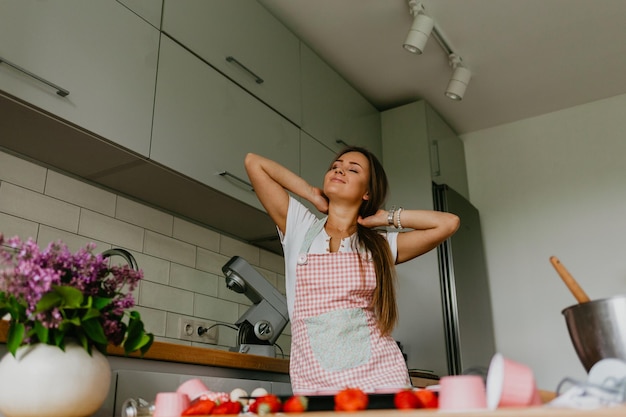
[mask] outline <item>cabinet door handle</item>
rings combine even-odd
[[[438,142],[437,140],[433,140],[431,143],[430,155],[431,163],[431,177],[440,177],[441,173]]]
[[[69,91],[43,78],[38,76],[27,70],[1,57],[0,58],[0,63],[4,63],[28,76],[37,80],[57,90],[57,94],[62,97],[67,97],[70,93]]]
[[[222,171],[217,174],[223,177],[229,177],[243,184],[252,191],[254,191],[254,189],[250,183],[239,177],[227,171]]]
[[[342,145],[346,147],[347,147],[351,146],[343,140],[341,139],[337,139],[334,141],[338,144]]]
[[[264,80],[232,56],[227,56],[226,59],[227,62],[236,64],[251,75],[255,80],[256,84],[261,84],[265,81]]]

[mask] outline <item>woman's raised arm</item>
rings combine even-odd
[[[282,232],[285,233],[286,222],[289,200],[288,191],[306,199],[314,204],[320,211],[325,212],[328,206],[321,190],[310,185],[303,179],[277,162],[253,153],[248,153],[245,159],[245,167],[254,190],[260,201],[272,219]]]

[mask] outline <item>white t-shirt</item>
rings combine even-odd
[[[283,248],[285,263],[286,295],[290,318],[292,313],[295,297],[296,265],[306,234],[310,227],[317,219],[317,218],[309,209],[294,198],[290,196],[286,224],[286,232],[284,235],[278,230]],[[321,231],[314,239],[308,252],[316,254],[329,252],[329,244],[330,238],[323,227]],[[343,239],[339,249],[340,252],[351,252],[356,251],[357,246],[357,235],[356,233],[351,236]],[[394,261],[397,256],[397,232],[389,232],[382,234],[387,238]]]

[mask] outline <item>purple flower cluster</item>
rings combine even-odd
[[[124,338],[126,328],[122,320],[125,311],[136,304],[131,292],[136,288],[143,275],[142,270],[136,271],[127,266],[108,266],[108,262],[99,254],[92,254],[96,244],[91,243],[74,253],[68,250],[67,246],[60,241],[51,243],[42,252],[32,238],[23,243],[17,236],[5,241],[0,233],[0,301],[12,300],[18,304],[24,316],[19,319],[25,324],[27,330],[34,329],[36,322],[49,329],[57,329],[67,317],[55,306],[43,311],[37,311],[37,306],[44,296],[58,286],[68,286],[79,290],[86,298],[111,300],[99,306],[99,319],[107,339],[118,346]]]

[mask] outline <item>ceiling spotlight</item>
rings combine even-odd
[[[422,4],[411,0],[409,3],[411,16],[415,16],[413,22],[403,46],[409,52],[417,54],[422,54],[422,53],[434,26],[434,20],[425,14],[424,15],[425,10]]]
[[[450,99],[459,101],[463,99],[464,94],[471,78],[471,71],[462,65],[462,58],[454,54],[449,54],[449,64],[453,69],[453,73],[446,89],[445,94]]]

